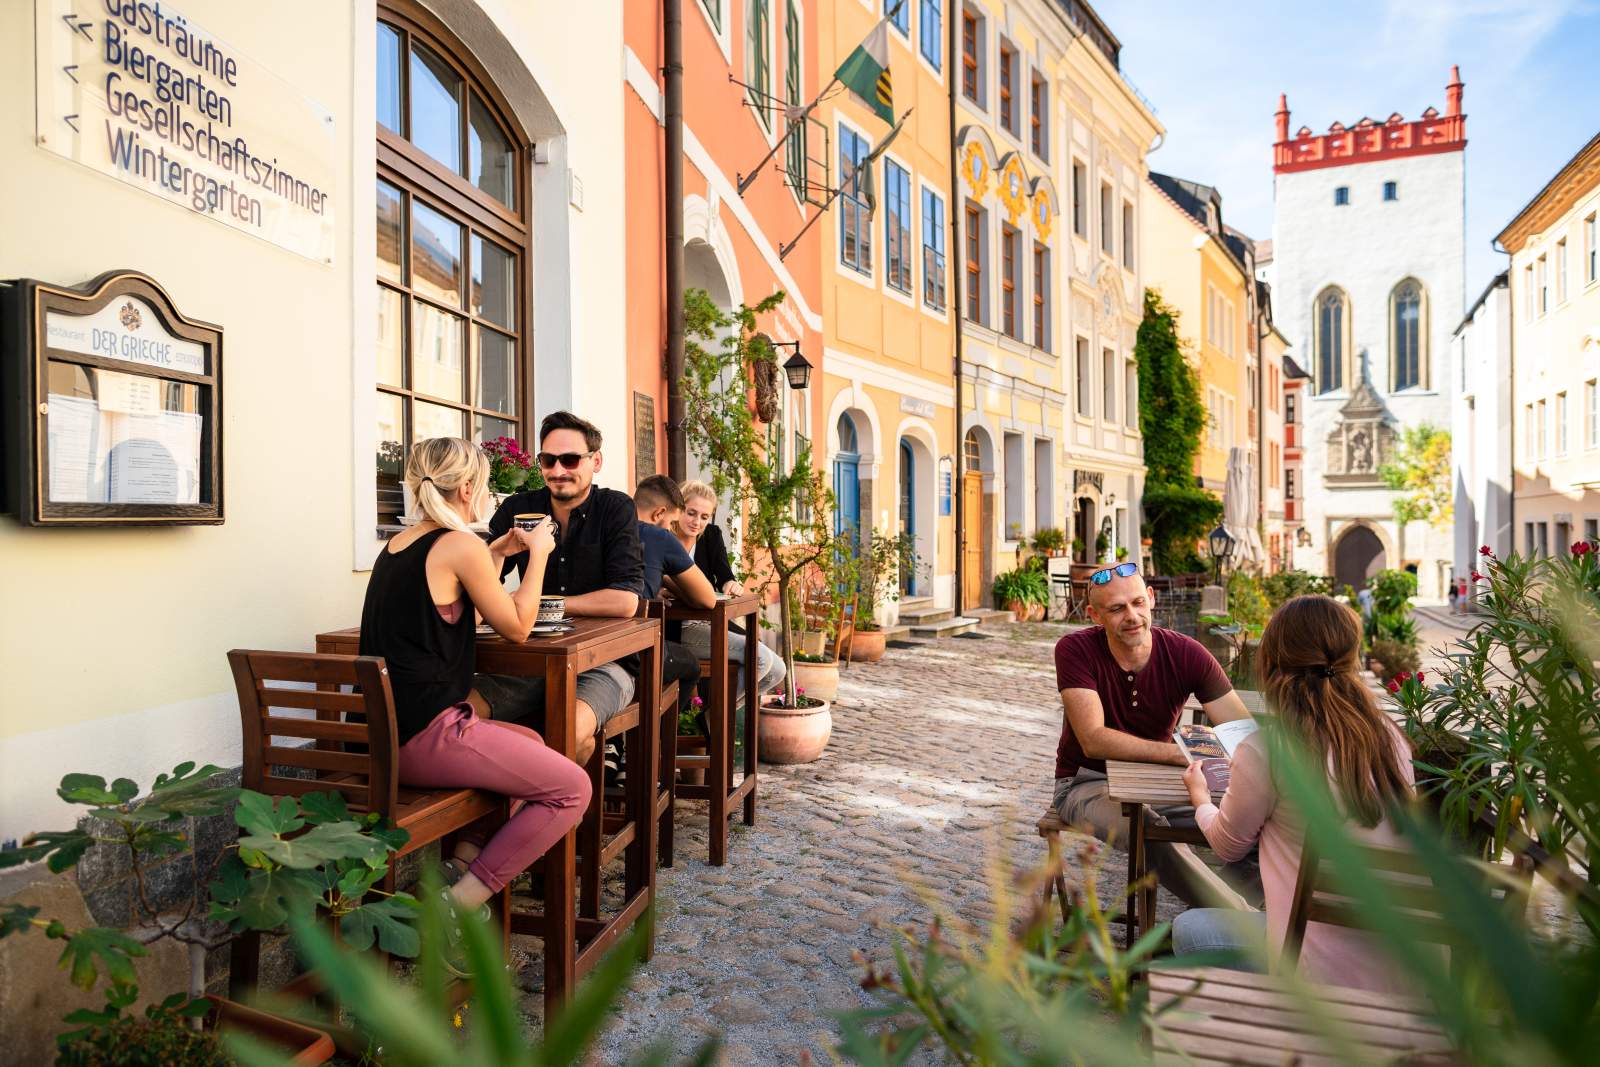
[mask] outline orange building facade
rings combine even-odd
[[[626,384],[630,422],[628,490],[651,473],[667,473],[667,306],[665,246],[669,210],[683,213],[685,289],[703,289],[724,310],[756,302],[781,289],[788,298],[758,325],[774,343],[800,342],[800,350],[817,370],[807,391],[793,390],[784,382],[778,439],[790,460],[817,435],[821,401],[822,305],[819,281],[819,228],[814,228],[785,255],[779,253],[801,233],[813,211],[790,181],[788,167],[803,175],[804,156],[792,157],[783,145],[740,197],[737,186],[784,135],[783,104],[805,105],[816,95],[816,11],[799,0],[682,0],[683,192],[681,204],[665,204],[664,58],[663,3],[630,0],[624,7],[625,258],[617,273],[617,311],[626,321]],[[703,474],[691,442],[686,473],[693,478]]]

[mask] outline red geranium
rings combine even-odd
[[[1401,686],[1395,681],[1391,680],[1386,687],[1391,694],[1397,694],[1400,690]]]
[[[1492,557],[1493,554],[1491,548],[1486,544],[1480,547],[1479,551],[1481,555],[1488,557]]]
[[[1588,554],[1594,550],[1592,543],[1587,541],[1577,541],[1571,547],[1571,553],[1575,556],[1580,556]]]

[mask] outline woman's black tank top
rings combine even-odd
[[[467,699],[471,688],[475,661],[475,612],[470,599],[463,589],[461,615],[455,623],[446,622],[435,606],[427,583],[426,562],[432,547],[447,530],[443,529],[428,532],[397,553],[381,550],[369,578],[361,622],[359,651],[362,655],[381,656],[386,660],[394,698],[399,741],[402,745],[423,730],[440,712]]]

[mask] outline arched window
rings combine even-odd
[[[1319,393],[1335,392],[1345,388],[1348,347],[1348,301],[1342,289],[1331,287],[1319,294],[1314,304],[1314,340],[1316,367],[1316,386]]]
[[[853,420],[848,413],[841,413],[837,424],[838,442],[838,451],[860,454],[857,431]]]
[[[407,450],[414,441],[437,436],[461,436],[481,441],[503,436],[525,438],[525,416],[531,405],[528,370],[531,293],[526,274],[530,243],[527,206],[529,145],[472,55],[426,14],[396,11],[381,3],[377,35],[377,330],[378,522],[394,523],[401,509],[399,482]]]
[[[968,472],[982,472],[982,454],[981,443],[976,429],[969,429],[964,438],[964,470]]]
[[[1408,277],[1397,285],[1391,295],[1391,313],[1392,391],[1427,386],[1427,371],[1425,313],[1425,293],[1420,283]]]

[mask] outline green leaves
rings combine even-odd
[[[0,939],[15,933],[22,933],[31,929],[33,925],[32,919],[42,910],[38,907],[12,903],[0,906]]]
[[[105,780],[100,776],[76,773],[64,776],[57,791],[58,797],[69,803],[99,806],[117,806],[128,802],[139,793],[137,784],[128,779],[117,779],[108,790]]]
[[[270,837],[294,832],[305,825],[305,820],[301,818],[299,806],[293,797],[282,797],[274,798],[248,790],[241,793],[234,816],[239,826],[253,836]]]
[[[145,946],[117,930],[92,926],[69,935],[62,934],[66,942],[59,960],[60,965],[68,969],[72,983],[85,991],[92,989],[98,979],[102,966],[114,985],[133,986],[137,978],[131,958],[147,955]]]
[[[359,951],[370,948],[375,940],[383,951],[406,958],[416,957],[421,950],[421,939],[416,924],[420,914],[419,903],[407,894],[397,894],[360,905],[343,916],[340,923],[340,934],[351,949]]]
[[[69,831],[36,833],[26,837],[18,848],[0,851],[0,869],[17,866],[43,859],[48,859],[47,868],[54,873],[59,873],[75,866],[85,852],[95,843],[93,837],[83,831],[74,829]]]
[[[366,834],[356,822],[339,822],[315,826],[297,837],[285,837],[280,833],[268,834],[256,833],[240,836],[238,843],[241,852],[248,852],[255,867],[265,863],[303,870],[346,859],[358,859],[364,862],[383,861],[388,854],[388,845]],[[303,820],[286,820],[297,827],[304,825]]]

